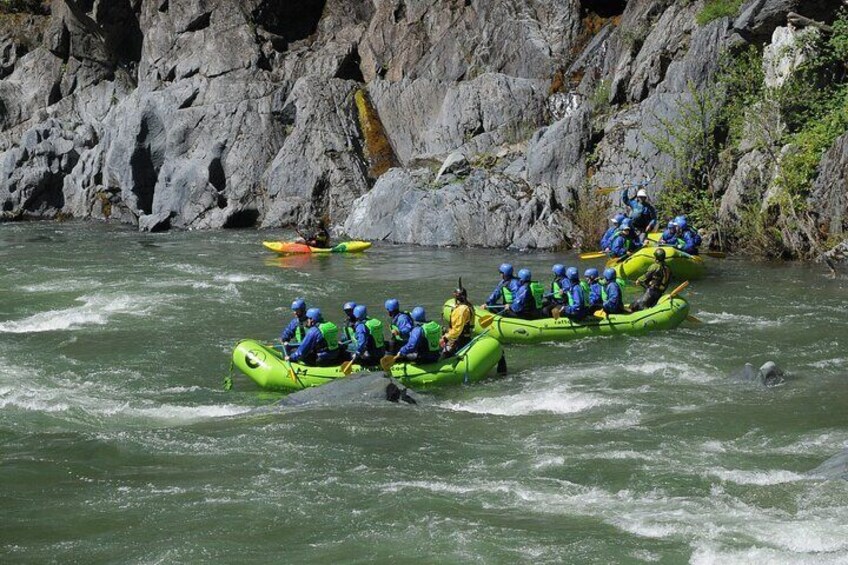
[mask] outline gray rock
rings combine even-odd
[[[848,480],[848,448],[841,453],[837,454],[830,458],[814,469],[808,472],[807,475],[814,478],[825,479],[835,479]]]
[[[809,208],[817,219],[817,227],[819,231],[833,238],[844,238],[848,230],[848,132],[839,137],[828,151],[823,156],[817,177],[813,184],[809,201]]]
[[[534,187],[517,178],[476,169],[465,179],[458,179],[442,186],[434,185],[432,173],[425,169],[412,171],[393,169],[380,178],[373,189],[355,202],[350,215],[344,225],[344,232],[355,238],[438,246],[458,245],[496,247],[551,249],[563,244],[567,227],[553,189],[544,185]]]
[[[445,160],[438,172],[435,180],[439,181],[442,176],[447,173],[458,176],[467,175],[470,171],[470,164],[464,155],[459,152],[451,152]]]

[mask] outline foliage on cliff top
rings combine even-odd
[[[737,15],[742,4],[742,0],[708,0],[696,17],[697,23],[702,26],[722,17],[733,17]]]
[[[22,13],[40,15],[44,15],[49,14],[51,1],[33,0],[0,0],[0,14],[13,14]]]

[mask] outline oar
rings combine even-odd
[[[351,360],[345,363],[341,367],[341,371],[345,376],[349,376],[352,371],[352,367],[357,358],[356,354],[352,356]]]
[[[283,361],[289,372],[289,376],[293,382],[297,382],[297,377],[295,372],[290,362],[283,357]]]
[[[478,323],[483,328],[487,328],[493,323],[495,315],[486,315],[481,317]],[[495,305],[491,306],[487,306],[487,310],[502,310],[506,309],[507,305]]]
[[[587,260],[603,258],[608,257],[608,254],[603,252],[588,252],[579,254],[579,259],[583,260]]]
[[[675,297],[681,292],[689,285],[689,281],[685,281],[677,287],[670,293],[669,298],[670,299],[674,298]]]
[[[607,195],[612,193],[620,189],[620,187],[611,186],[609,187],[598,187],[597,189],[598,193],[599,193],[603,195]]]
[[[396,362],[398,357],[397,355],[387,355],[382,357],[380,361],[380,365],[383,370],[386,374],[390,374],[391,369]]]
[[[693,323],[699,324],[704,323],[700,319],[692,315],[687,315],[687,316],[686,320]]]

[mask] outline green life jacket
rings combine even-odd
[[[369,333],[374,339],[376,348],[384,348],[384,343],[383,324],[379,319],[369,318],[365,321],[365,325]]]
[[[429,351],[432,352],[440,351],[441,328],[440,324],[434,321],[430,321],[422,325],[422,331],[427,342]]]
[[[541,309],[543,305],[544,288],[542,284],[536,281],[532,281],[530,284],[530,292],[533,298],[537,309]]]
[[[584,306],[590,306],[590,297],[591,289],[589,284],[586,280],[581,280],[579,284],[583,290]]]
[[[345,337],[345,341],[349,342],[351,345],[356,346],[355,326],[347,324],[343,329],[343,332]]]
[[[302,342],[305,336],[306,331],[302,323],[299,323],[296,329],[294,334],[294,338],[295,342],[300,343]]]
[[[513,295],[512,291],[508,288],[508,284],[505,284],[501,288],[504,301],[504,304],[511,304],[513,301]],[[509,281],[504,281],[506,283]]]
[[[333,322],[325,322],[318,325],[318,328],[327,345],[328,350],[333,351],[338,348],[338,327]]]
[[[400,344],[406,343],[407,339],[402,336],[400,332],[399,327],[393,323],[390,325],[390,329],[395,340],[397,342]],[[406,314],[407,316],[411,315],[407,312],[401,312],[397,315],[392,318],[392,322],[399,314]]]
[[[563,290],[557,279],[554,279],[551,285],[551,289],[553,296],[554,300],[561,300],[563,297]]]
[[[605,303],[608,301],[607,286],[608,282],[605,282],[601,284],[601,297],[603,302]]]

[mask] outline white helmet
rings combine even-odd
[[[648,195],[647,191],[643,188],[638,190],[636,196],[639,197],[648,197]]]

